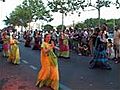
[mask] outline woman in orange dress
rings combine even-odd
[[[51,36],[50,34],[46,34],[44,37],[44,41],[41,46],[41,67],[42,65],[40,72],[39,70],[37,81],[36,86],[40,87],[45,86],[51,87],[53,90],[59,90],[59,78],[58,65],[57,58],[53,51],[54,45],[54,44],[51,40]]]

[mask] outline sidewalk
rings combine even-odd
[[[35,86],[37,74],[28,68],[23,64],[22,63],[19,65],[14,65],[10,63],[9,64],[6,60],[6,58],[1,57],[1,51],[0,53],[0,90],[51,90],[51,89],[46,87],[40,88],[39,88]]]

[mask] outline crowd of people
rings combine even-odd
[[[3,31],[0,31],[0,44],[1,50],[3,54],[2,53],[3,57],[7,58],[7,61],[12,63],[15,64],[20,64],[20,57],[19,46],[19,42],[17,38],[16,39],[16,34],[12,32],[12,30],[9,31],[4,29]]]
[[[55,45],[59,47],[59,53],[58,51],[57,56],[60,58],[64,58],[69,59],[70,57],[70,51],[72,51],[79,55],[88,56],[94,56],[93,53],[94,55],[94,50],[93,50],[95,46],[96,38],[97,38],[99,29],[100,29],[101,32],[102,30],[102,35],[99,35],[106,40],[105,43],[107,44],[105,44],[107,56],[108,59],[112,59],[115,56],[116,58],[120,56],[116,56],[116,54],[117,53],[118,53],[118,49],[117,52],[115,47],[116,45],[116,41],[118,41],[116,37],[118,37],[118,35],[114,35],[113,39],[109,38],[108,32],[107,31],[107,27],[105,26],[100,27],[102,28],[89,29],[74,30],[70,28],[62,31],[58,31],[54,30],[46,32],[39,31],[35,30],[34,32],[32,31],[25,31],[23,35],[23,36],[25,40],[25,47],[32,47],[33,50],[40,50],[39,46],[41,45],[44,37],[45,32],[46,33],[50,33],[51,35],[51,40],[53,40],[55,44]],[[119,29],[115,29],[118,30],[119,32]]]
[[[88,56],[92,57],[92,59],[89,63],[89,68],[91,69],[98,68],[110,70],[112,69],[109,63],[109,60],[112,60],[116,62],[114,63],[119,63],[120,61],[120,28],[116,28],[113,38],[113,42],[112,39],[108,38],[109,36],[107,33],[108,29],[107,26],[103,25],[101,27],[92,29],[80,29],[82,30],[72,29],[70,28],[62,31],[58,31],[54,30],[45,32],[36,30],[34,31],[30,30],[26,31],[20,36],[23,37],[23,38],[25,42],[24,46],[27,47],[31,48],[31,46],[33,50],[40,50],[41,52],[41,56],[40,58],[41,62],[41,66],[42,66],[38,74],[38,76],[36,86],[41,87],[45,85],[45,86],[49,86],[54,90],[58,90],[59,88],[59,79],[58,62],[58,58],[70,59],[71,56],[70,55],[71,52],[74,52],[79,55]],[[0,32],[0,46],[4,57],[7,58],[8,61],[14,64],[20,64],[20,60],[19,43],[19,38],[15,38],[17,34],[10,31],[11,30],[7,31],[5,30]]]

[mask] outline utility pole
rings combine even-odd
[[[99,25],[99,29],[100,27],[100,0],[98,0],[98,13]]]
[[[64,28],[64,26],[63,28],[64,22],[64,13],[62,11],[62,32]]]
[[[116,21],[117,20],[113,19],[114,31],[116,28]]]
[[[75,21],[73,19],[73,29],[75,29]]]
[[[62,10],[62,32],[64,28],[63,26],[64,24],[64,12],[63,7],[61,2]],[[61,1],[63,2],[64,0]]]

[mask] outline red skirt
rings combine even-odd
[[[9,44],[4,44],[3,46],[3,50],[6,51],[10,50],[9,49]]]

